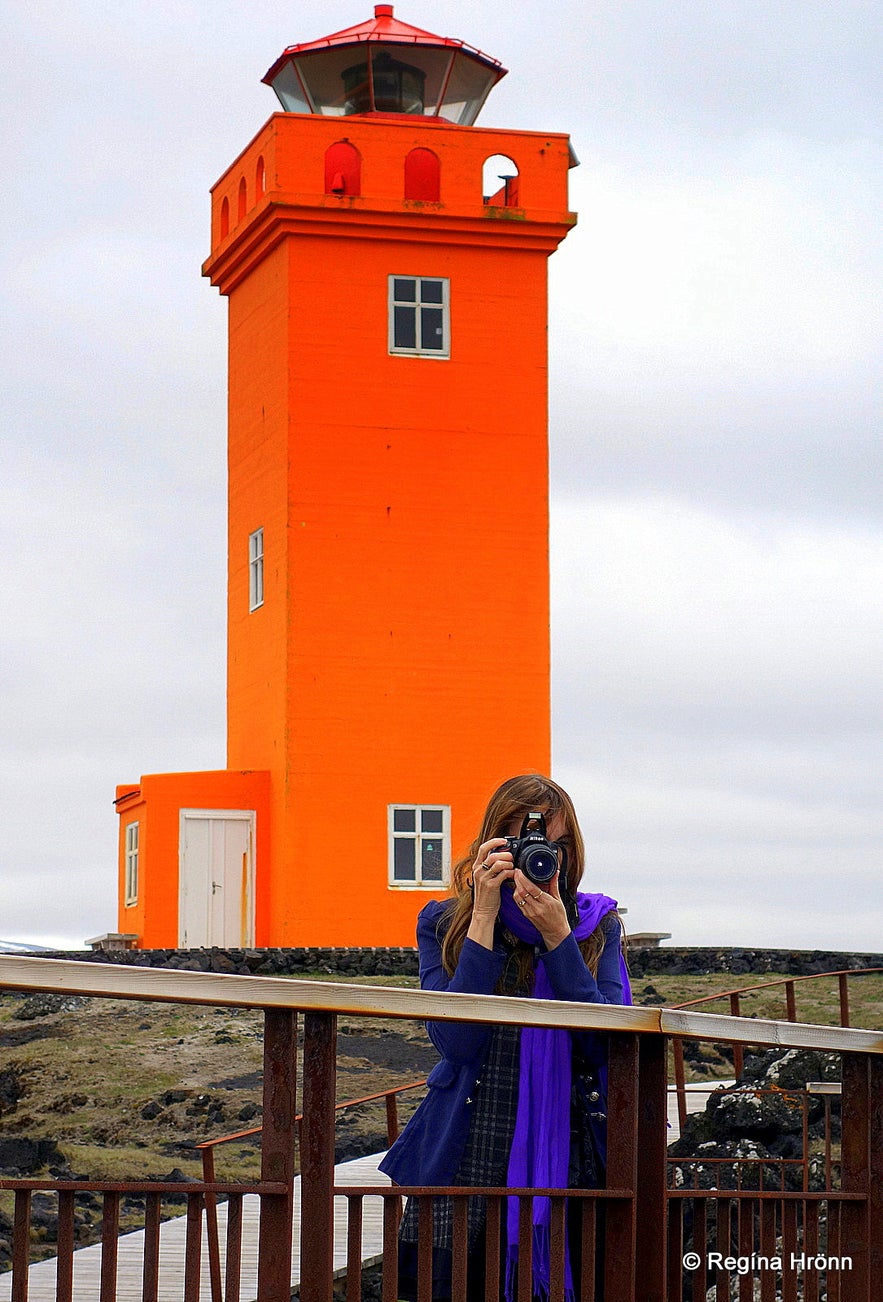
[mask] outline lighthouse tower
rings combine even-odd
[[[547,383],[547,259],[576,220],[567,208],[568,139],[564,135],[476,128],[476,115],[505,68],[476,49],[400,22],[389,5],[376,5],[373,20],[285,51],[265,76],[282,105],[212,189],[212,248],[203,270],[229,304],[228,768],[214,773],[153,775],[117,789],[120,818],[120,928],[144,946],[253,945],[413,945],[416,912],[428,896],[446,895],[451,861],[471,839],[490,791],[507,775],[550,765]],[[496,179],[490,195],[482,183],[488,159]]]

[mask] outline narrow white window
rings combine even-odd
[[[440,358],[448,358],[450,354],[449,291],[449,279],[391,275],[389,279],[389,353]]]
[[[126,824],[125,835],[125,907],[131,907],[137,903],[138,895],[139,844],[139,824],[137,820]]]
[[[439,805],[426,806],[397,804],[388,807],[389,827],[389,880],[391,886],[418,887],[436,889],[447,884],[450,876],[450,807]]]
[[[263,528],[252,533],[249,537],[249,610],[253,611],[263,605],[264,597],[264,553]]]

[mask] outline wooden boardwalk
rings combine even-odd
[[[184,1276],[186,1215],[163,1222],[160,1228],[160,1265],[159,1302],[181,1302]],[[118,1269],[116,1302],[141,1302],[144,1231],[137,1231],[121,1236],[118,1242]],[[241,1302],[255,1302],[257,1295],[259,1196],[247,1194],[243,1199]],[[73,1302],[95,1302],[100,1294],[101,1244],[78,1249],[74,1254]],[[389,1186],[389,1180],[376,1169],[383,1154],[377,1154],[335,1167],[335,1186],[342,1187],[374,1185]],[[366,1197],[363,1202],[362,1261],[372,1262],[380,1258],[382,1241],[382,1198]],[[56,1302],[56,1258],[31,1265],[28,1274],[28,1302]],[[335,1273],[346,1266],[346,1199],[335,1199]],[[294,1233],[291,1283],[294,1288],[300,1279],[300,1177],[296,1177],[294,1192]],[[200,1302],[211,1302],[206,1235],[203,1228]],[[217,1208],[223,1272],[227,1205],[223,1202]],[[0,1276],[0,1302],[11,1302],[12,1272]]]

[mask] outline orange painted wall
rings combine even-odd
[[[175,948],[178,944],[178,868],[180,809],[247,809],[255,811],[255,893],[257,899],[267,889],[260,879],[262,867],[270,858],[269,773],[220,771],[144,775],[139,783],[117,786],[116,806],[120,818],[119,839],[118,931],[137,934],[139,948]],[[126,828],[131,821],[139,822],[139,891],[136,905],[125,906],[125,862]],[[256,918],[256,944],[269,943],[261,939]]]
[[[548,770],[550,759],[546,319],[546,260],[573,223],[566,204],[567,138],[456,127],[420,120],[326,119],[276,114],[213,191],[213,251],[205,270],[230,300],[228,765],[269,771],[273,844],[258,896],[258,929],[272,944],[412,944],[415,915],[427,892],[387,885],[387,806],[391,803],[450,803],[454,854],[470,840],[489,791],[504,777],[524,769]],[[451,278],[451,359],[389,356],[387,345],[387,278],[391,273]],[[403,200],[404,157],[414,147],[432,148],[442,161],[439,203]],[[519,167],[518,209],[487,207],[481,197],[481,164],[496,152],[513,157]],[[345,138],[362,154],[361,196],[324,195],[326,149]],[[265,605],[248,614],[248,534],[265,528]],[[226,198],[232,217],[229,235],[221,236],[221,207]],[[268,192],[258,198],[250,181],[262,167]],[[247,197],[245,217],[235,220],[242,177]]]

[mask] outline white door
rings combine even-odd
[[[207,810],[180,810],[179,854],[179,948],[217,947],[237,948],[253,945],[253,882],[254,810]]]

